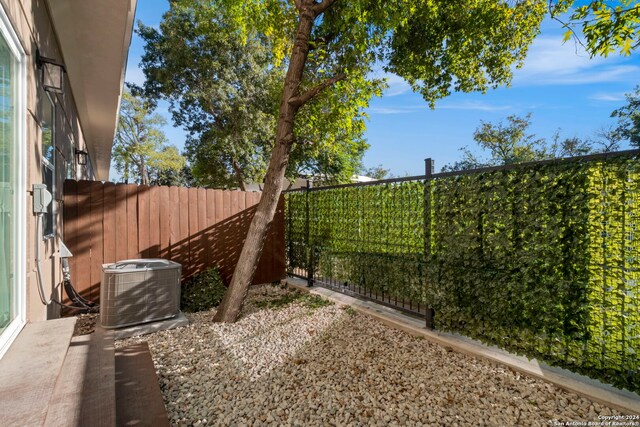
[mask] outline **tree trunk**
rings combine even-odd
[[[213,319],[218,322],[235,322],[239,316],[262,251],[265,239],[274,217],[282,190],[284,177],[294,139],[294,118],[301,104],[293,101],[299,94],[300,85],[309,50],[309,38],[317,12],[314,8],[315,2],[311,1],[304,1],[300,8],[299,21],[295,41],[286,75],[283,94],[281,102],[276,133],[276,142],[270,160],[266,175],[264,189],[251,224],[229,287]]]
[[[141,159],[140,168],[140,174],[141,176],[140,181],[141,185],[148,185],[149,181],[146,165],[144,159]]]
[[[231,158],[232,163],[232,167],[234,171],[236,178],[236,180],[241,191],[246,191],[246,185],[245,187],[244,177],[241,169],[235,158]]]

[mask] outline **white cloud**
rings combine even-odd
[[[388,88],[383,91],[383,96],[387,97],[391,97],[403,94],[411,91],[411,87],[409,85],[404,79],[399,76],[392,73],[385,72],[380,69],[375,71],[370,74],[370,77],[380,79],[386,79]]]
[[[482,111],[498,111],[511,110],[515,108],[510,105],[493,105],[483,102],[469,101],[467,102],[442,104],[437,106],[438,109],[467,110]]]
[[[403,94],[411,91],[411,88],[407,82],[402,78],[394,74],[386,73],[384,74],[387,79],[387,83],[389,87],[384,91],[384,96],[391,97]]]
[[[598,101],[611,102],[615,102],[624,101],[626,98],[624,93],[620,92],[621,93],[595,93],[588,98],[594,100]]]
[[[454,110],[468,110],[489,112],[494,111],[514,110],[516,108],[511,105],[494,105],[480,101],[468,101],[464,102],[438,104],[435,109],[439,110],[445,109]],[[428,105],[426,103],[421,106],[416,105],[408,106],[396,106],[374,107],[369,108],[368,111],[371,114],[381,114],[385,115],[414,113],[419,111],[428,109]]]
[[[514,85],[571,85],[588,84],[617,81],[627,81],[640,73],[640,67],[633,65],[624,65],[619,57],[598,57],[590,58],[582,46],[577,45],[570,41],[563,44],[559,36],[542,36],[535,40],[529,51],[523,67],[518,70],[514,70]]]
[[[413,113],[426,108],[426,106],[401,106],[397,107],[372,107],[367,110],[371,114],[380,114],[384,115]]]

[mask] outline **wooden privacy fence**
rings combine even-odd
[[[261,193],[193,188],[104,183],[97,181],[81,181],[67,180],[64,185],[63,240],[73,255],[70,261],[73,286],[85,297],[95,301],[99,300],[102,264],[137,258],[164,258],[179,262],[183,267],[183,280],[211,266],[217,266],[225,283],[229,283]],[[283,201],[281,200],[254,277],[254,284],[276,281],[285,276],[284,230]]]

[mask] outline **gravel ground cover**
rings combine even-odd
[[[99,314],[95,313],[87,313],[85,314],[80,314],[76,316],[76,323],[74,327],[74,331],[73,336],[77,336],[81,335],[90,334],[94,332],[96,323],[97,323]]]
[[[283,425],[319,426],[335,425],[398,426],[441,425],[446,426],[539,426],[582,421],[598,423],[603,416],[620,415],[616,411],[560,389],[553,385],[451,350],[386,326],[369,317],[313,297],[267,285],[251,289],[241,320],[232,325],[211,323],[214,311],[188,315],[192,323],[187,327],[116,342],[116,346],[124,346],[134,342],[147,341],[151,349],[165,402],[172,425],[203,425],[246,426]]]

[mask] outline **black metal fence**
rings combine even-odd
[[[424,302],[425,266],[424,249],[424,179],[385,180],[377,185],[333,186],[291,191],[287,193],[287,209],[288,274],[306,279],[310,285],[318,285],[394,307],[412,314],[423,316],[428,312]],[[399,276],[403,277],[401,284],[397,280]]]
[[[640,388],[640,177],[639,149],[621,152],[454,172],[433,173],[433,162],[427,158],[425,175],[353,184],[301,189],[286,192],[287,273],[307,279],[309,284],[323,286],[388,305],[425,318],[427,327],[454,331],[636,390]]]

